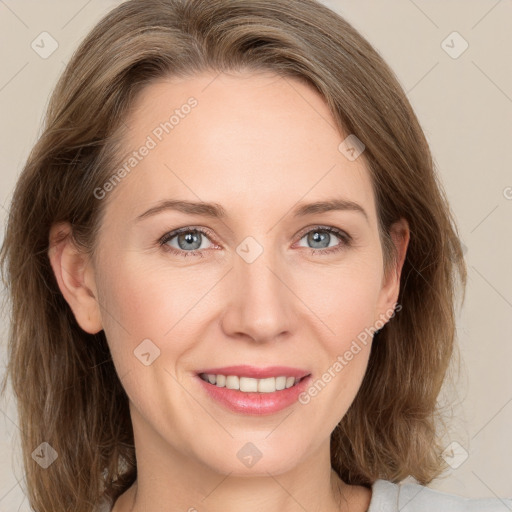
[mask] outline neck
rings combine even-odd
[[[250,512],[264,510],[268,511],[301,512],[305,510],[320,510],[328,512],[349,512],[353,510],[362,511],[367,508],[355,509],[350,505],[353,497],[344,495],[342,490],[344,486],[337,475],[330,479],[330,491],[323,496],[317,489],[306,494],[307,489],[300,490],[295,486],[291,486],[291,491],[286,488],[286,479],[280,478],[282,475],[266,479],[262,478],[258,481],[219,475],[217,486],[212,488],[210,493],[201,497],[191,487],[188,492],[176,492],[177,485],[174,480],[172,487],[172,495],[164,491],[171,486],[162,486],[160,482],[148,490],[147,485],[139,478],[128,491],[119,498],[112,512],[140,512],[149,510],[171,512],[195,512],[206,509],[210,512],[230,512],[238,510],[242,507]]]
[[[249,473],[238,473],[238,466],[234,464],[233,471],[220,472],[166,442],[136,414],[132,414],[137,460],[137,482],[116,501],[113,512],[142,512],[148,510],[155,512],[194,512],[205,510],[212,512],[261,512],[303,512],[307,510],[321,510],[327,512],[364,512],[368,503],[366,495],[362,504],[360,492],[355,492],[355,487],[346,485],[332,469],[330,462],[329,439],[305,460],[283,472],[276,473],[255,464]]]

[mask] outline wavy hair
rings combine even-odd
[[[113,501],[135,482],[137,470],[128,399],[113,364],[104,332],[92,335],[81,330],[59,289],[48,258],[50,226],[61,221],[70,222],[74,241],[93,255],[106,201],[99,201],[93,192],[112,177],[123,132],[123,121],[140,90],[157,79],[205,72],[269,71],[310,84],[324,97],[341,134],[354,134],[365,144],[364,158],[374,189],[386,273],[393,267],[395,252],[388,228],[401,217],[409,222],[411,237],[402,271],[399,296],[400,312],[374,336],[367,372],[352,405],[331,434],[331,466],[346,483],[370,486],[378,477],[397,482],[409,476],[426,485],[443,470],[438,421],[440,414],[437,398],[455,352],[455,301],[458,284],[465,294],[466,268],[456,226],[424,134],[398,79],[376,50],[342,17],[314,0],[129,0],[114,8],[91,30],[71,58],[51,96],[42,131],[25,164],[14,191],[0,261],[9,300],[8,366],[2,389],[10,376],[17,403],[29,503],[37,511],[92,511],[101,496]],[[45,440],[59,453],[57,461],[44,470],[32,460],[31,453]]]

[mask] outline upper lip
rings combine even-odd
[[[284,376],[290,377],[301,378],[307,376],[310,372],[303,369],[284,366],[276,366],[258,367],[247,365],[237,365],[232,366],[213,368],[209,368],[198,371],[197,374],[217,374],[229,376],[230,375],[260,379],[265,378]]]

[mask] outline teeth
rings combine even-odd
[[[293,377],[282,376],[259,379],[229,375],[230,376],[210,374],[200,374],[200,376],[203,380],[219,387],[224,387],[245,392],[252,392],[269,393],[289,388],[296,384],[300,380]]]
[[[258,388],[262,386],[260,385],[257,379],[245,377],[240,377],[239,382],[239,390],[245,392],[256,392],[261,391],[263,390]]]
[[[276,380],[276,390],[280,390],[285,389],[287,380],[287,378],[283,376],[279,377],[278,377],[274,380]]]
[[[226,379],[226,388],[231,389],[239,389],[239,377],[237,376],[227,376]]]

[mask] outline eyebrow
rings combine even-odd
[[[227,215],[225,210],[220,204],[216,203],[197,202],[181,200],[164,200],[140,215],[136,218],[136,222],[169,210],[178,211],[187,214],[197,215],[206,217],[224,219]],[[309,203],[299,203],[292,211],[292,216],[296,218],[314,214],[332,211],[353,211],[361,213],[369,222],[368,214],[360,204],[350,200],[339,198]]]

